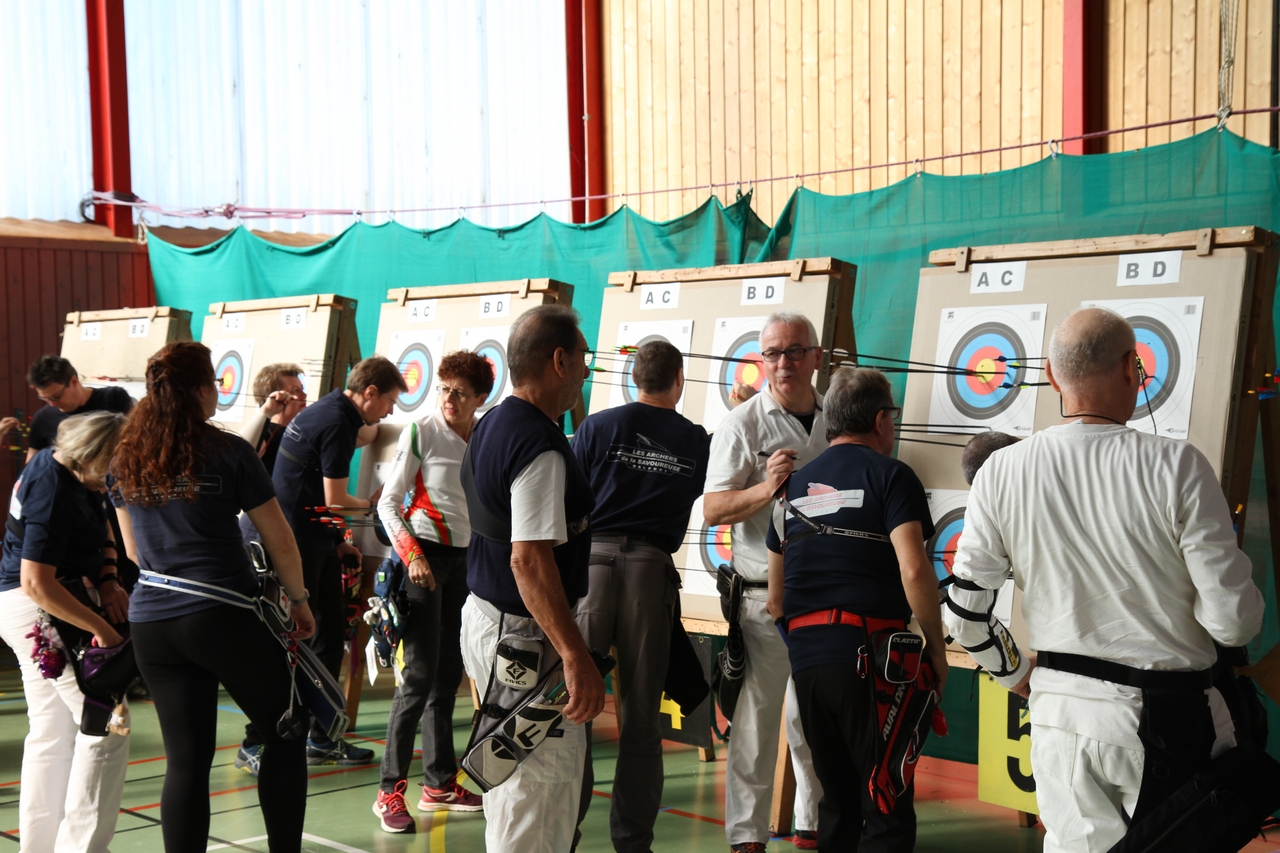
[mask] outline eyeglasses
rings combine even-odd
[[[458,388],[451,387],[446,385],[437,385],[437,391],[443,397],[456,397],[460,402],[464,402],[469,399],[483,396],[477,393],[467,393]]]
[[[590,367],[593,362],[595,355],[595,350],[579,348],[579,351],[583,353],[584,363],[585,366]]]
[[[792,346],[784,350],[772,349],[762,351],[761,356],[765,362],[772,364],[778,362],[784,354],[788,361],[795,363],[802,361],[810,351],[818,349],[817,346],[804,347],[796,346]]]
[[[884,411],[889,413],[892,420],[896,421],[900,419],[902,411],[902,407],[890,406],[881,407],[880,411]]]
[[[51,404],[56,404],[66,392],[67,386],[64,385],[62,389],[56,393],[46,396],[37,391],[37,398],[43,402]]]

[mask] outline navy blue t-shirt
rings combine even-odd
[[[592,533],[638,533],[654,537],[668,553],[674,553],[683,545],[692,503],[702,494],[709,451],[709,437],[704,429],[673,410],[636,402],[595,413],[581,423],[572,441],[573,450],[591,482],[597,501],[592,516]]]
[[[37,453],[23,471],[10,503],[9,514],[23,523],[24,534],[21,540],[5,525],[3,557],[0,561],[0,591],[8,591],[20,586],[20,566],[23,559],[55,566],[58,580],[86,576],[95,581],[102,569],[103,548],[107,539],[105,518],[100,494],[89,490],[65,467],[54,459],[52,448]]]
[[[928,539],[934,531],[925,491],[914,471],[906,464],[862,445],[835,444],[789,478],[787,499],[818,523],[887,536],[903,523],[921,522],[923,539]],[[789,542],[784,555],[784,614],[787,619],[834,608],[868,617],[907,620],[911,615],[892,543],[837,535],[809,535]],[[789,634],[788,645],[793,672],[817,665],[856,663],[859,632],[851,626],[804,627]],[[767,531],[766,546],[775,553],[783,553],[775,521]],[[788,513],[785,532],[789,541],[807,526]]]
[[[306,508],[326,505],[323,479],[347,480],[360,428],[364,425],[363,417],[342,390],[336,390],[303,409],[285,429],[271,475],[281,507],[292,528],[300,548],[307,550],[327,550],[342,542],[342,532],[325,527],[317,519],[327,514]]]
[[[82,406],[67,414],[52,405],[47,405],[38,410],[32,417],[28,441],[29,447],[38,451],[53,445],[56,438],[57,430],[62,421],[71,416],[97,411],[110,411],[128,415],[132,408],[134,402],[125,389],[117,386],[107,386],[91,389],[89,398]]]
[[[205,441],[205,461],[193,484],[183,484],[160,506],[143,506],[130,502],[110,478],[108,483],[113,504],[126,508],[132,525],[139,567],[143,570],[212,584],[251,596],[257,590],[254,574],[238,525],[238,513],[262,506],[276,495],[271,480],[252,446],[240,437],[208,425]],[[129,614],[131,622],[152,622],[184,615],[219,605],[217,601],[177,591],[139,584],[132,594]],[[186,500],[194,489],[195,501]]]

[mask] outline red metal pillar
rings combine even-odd
[[[566,51],[567,71],[567,93],[571,194],[575,199],[586,195],[586,146],[584,112],[585,87],[583,57],[582,0],[565,0]],[[576,223],[585,222],[585,202],[575,200],[572,204],[572,221]]]
[[[601,0],[582,0],[583,61],[585,84],[585,110],[583,122],[586,153],[586,189],[588,195],[602,195],[606,193],[605,144],[605,113],[603,93],[604,79],[602,52]],[[587,206],[587,221],[601,220],[606,214],[605,199],[592,199]]]
[[[110,192],[131,199],[131,185],[126,53],[123,0],[86,0],[91,118],[93,150],[94,189],[101,192]],[[112,233],[120,237],[133,237],[132,209],[110,205],[95,205],[95,220],[111,229]]]
[[[1063,0],[1063,137],[1077,136],[1086,133],[1087,118],[1086,19],[1086,0]],[[1064,143],[1064,152],[1070,154],[1085,154],[1085,140],[1075,140]]]

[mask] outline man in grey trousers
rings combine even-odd
[[[587,417],[574,436],[573,450],[591,482],[598,501],[593,512],[589,591],[578,607],[578,620],[589,647],[602,650],[617,646],[619,680],[625,689],[620,702],[620,743],[611,805],[610,834],[617,853],[649,853],[664,784],[659,706],[667,673],[672,626],[680,581],[671,557],[684,540],[692,503],[702,494],[709,449],[707,432],[675,411],[684,387],[682,354],[668,342],[655,340],[638,348],[632,378],[638,390],[638,401]]]

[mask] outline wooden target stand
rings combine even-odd
[[[1149,235],[933,250],[928,260],[935,267],[923,269],[911,358],[932,362],[938,314],[924,315],[944,302],[926,300],[927,289],[945,287],[950,305],[971,290],[958,274],[973,274],[975,265],[1027,262],[1025,291],[1004,295],[1004,302],[1048,303],[1043,351],[1057,322],[1083,301],[1203,296],[1203,314],[1187,439],[1204,452],[1217,474],[1235,522],[1238,544],[1243,544],[1255,447],[1260,437],[1267,494],[1267,516],[1276,585],[1280,588],[1280,477],[1280,420],[1273,313],[1276,278],[1280,265],[1280,243],[1276,235],[1253,225]],[[1117,258],[1157,252],[1179,252],[1183,279],[1180,284],[1124,287],[1103,295],[1102,278],[1115,282]],[[899,457],[912,464],[926,484],[952,488],[958,472],[958,452],[927,445],[900,444]],[[1044,387],[1037,398],[1035,428],[1039,430],[1059,421],[1058,394]],[[984,763],[980,757],[979,798],[1014,808],[1022,826],[1035,826],[1034,787],[1028,805],[1020,806],[983,796]],[[924,413],[929,379],[914,378],[908,384],[906,405]],[[1012,629],[1021,647],[1030,649],[1016,596]],[[953,667],[974,669],[974,660],[960,649],[948,649],[948,659]],[[1029,755],[1017,727],[1011,724],[1007,740]],[[1260,588],[1265,587],[1264,568],[1255,566],[1254,579]],[[1097,266],[1110,265],[1100,280]],[[1001,764],[1013,757],[1001,755]]]
[[[67,314],[60,355],[69,360],[79,373],[82,384],[92,388],[114,385],[123,386],[136,401],[146,394],[145,372],[147,360],[156,352],[171,341],[191,341],[190,312],[163,306],[145,308],[74,312]]]
[[[365,497],[382,484],[384,467],[392,461],[401,432],[408,423],[426,417],[437,408],[436,372],[440,359],[455,350],[480,348],[481,354],[504,360],[508,327],[532,307],[548,304],[572,305],[573,285],[548,278],[390,289],[381,307],[375,351],[399,364],[411,389],[379,428],[377,439],[363,449],[355,493]],[[370,627],[361,620],[352,643],[345,690],[351,731],[355,727],[367,671],[364,650],[370,635]],[[364,558],[360,602],[371,597],[376,568],[392,549],[382,545],[369,530],[357,532],[356,542]],[[496,387],[480,413],[495,405],[512,390],[508,372],[502,365]],[[586,414],[581,398],[569,415],[575,427]],[[496,344],[500,349],[490,352],[485,348]]]
[[[856,266],[833,258],[812,258],[739,265],[610,273],[603,299],[596,363],[614,375],[613,380],[593,382],[592,412],[631,401],[626,392],[630,362],[614,354],[618,346],[634,346],[654,336],[667,339],[683,351],[698,354],[727,355],[734,339],[755,332],[768,314],[783,310],[801,312],[814,323],[824,354],[813,381],[825,393],[832,368],[857,350],[852,319]],[[708,650],[711,637],[728,635],[713,582],[697,586],[706,576],[697,547],[687,543],[672,558],[687,584],[680,594],[683,623],[700,654]],[[713,431],[729,407],[717,404],[715,383],[725,362],[689,357],[685,365],[686,384],[680,413]],[[780,722],[769,830],[778,835],[790,834],[796,785],[786,733],[784,713]],[[709,719],[694,737],[680,741],[696,746],[702,761],[714,761],[716,752]],[[688,525],[691,530],[703,527],[699,502]],[[614,674],[614,700],[624,688]],[[718,714],[713,696],[707,700],[711,715]]]

